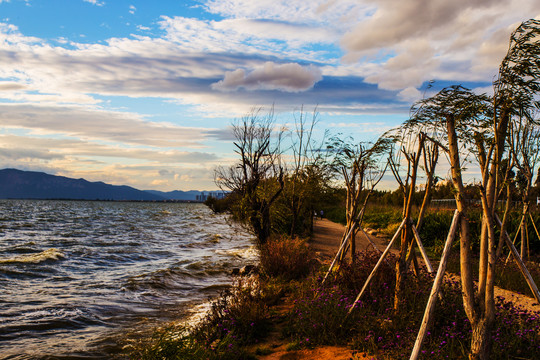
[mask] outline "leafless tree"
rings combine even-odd
[[[217,168],[215,174],[215,182],[222,189],[229,190],[239,198],[234,210],[236,217],[246,222],[257,237],[260,244],[265,244],[270,235],[271,227],[270,209],[283,190],[284,184],[280,145],[283,132],[274,130],[274,114],[272,109],[266,115],[261,114],[262,109],[252,110],[249,114],[238,120],[233,124],[232,128],[235,139],[235,151],[240,157],[239,162],[233,166]]]

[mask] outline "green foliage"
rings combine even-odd
[[[235,196],[232,194],[228,194],[225,198],[219,199],[213,198],[215,197],[210,196],[205,200],[204,204],[210,208],[214,213],[221,213],[232,210],[231,209],[231,203],[233,200]]]
[[[252,355],[248,354],[246,350],[240,347],[236,341],[231,337],[226,338],[209,346],[202,342],[198,341],[196,337],[187,332],[185,328],[173,325],[168,327],[157,330],[153,336],[151,344],[141,351],[136,354],[132,354],[134,358],[138,358],[144,360],[167,359],[174,360],[223,360],[256,359]]]
[[[388,206],[372,205],[367,208],[365,213],[363,222],[363,226],[380,230],[385,234],[389,236],[392,236],[399,225],[403,221],[402,214],[402,208],[395,206]]]
[[[256,340],[264,337],[267,333],[269,324],[268,319],[269,308],[265,300],[265,292],[261,283],[255,278],[240,278],[236,278],[236,282],[231,288],[222,293],[218,299],[212,303],[211,309],[203,321],[198,324],[193,333],[194,336],[208,345],[226,340],[231,338],[240,344],[248,344],[252,343]]]
[[[444,246],[451,224],[454,213],[454,211],[441,211],[426,213],[423,224],[419,232],[421,238],[424,246],[428,247],[437,246]]]

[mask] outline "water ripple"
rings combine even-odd
[[[214,214],[202,204],[144,203],[57,201],[0,200],[0,358],[26,359],[47,358],[108,358],[119,348],[114,344],[118,335],[142,321],[147,325],[187,312],[188,308],[223,289],[229,281],[230,269],[256,260],[256,253],[250,236],[238,228],[230,227],[226,216]]]

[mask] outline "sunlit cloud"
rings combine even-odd
[[[175,126],[171,124],[164,124],[148,121],[136,114],[124,112],[117,112],[79,106],[49,106],[34,104],[0,104],[0,121],[4,127],[29,130],[33,133],[46,135],[57,134],[85,139],[98,140],[104,140],[128,144],[167,147],[184,147],[199,148],[204,146],[202,142],[206,136],[204,129]]]

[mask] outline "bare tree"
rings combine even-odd
[[[294,116],[294,128],[291,132],[291,146],[292,160],[288,169],[285,184],[284,197],[291,216],[290,231],[290,236],[299,235],[307,229],[311,230],[313,223],[314,202],[322,185],[320,182],[325,178],[324,173],[324,161],[323,163],[320,149],[323,145],[317,145],[313,139],[314,129],[318,121],[318,114],[315,108],[313,112],[311,118],[309,118],[302,107],[298,113]],[[310,224],[305,224],[306,220]]]
[[[236,195],[238,200],[234,209],[236,217],[247,223],[256,236],[260,244],[265,244],[271,234],[271,227],[270,208],[283,190],[284,185],[280,146],[282,131],[274,132],[274,114],[272,110],[265,115],[261,115],[261,109],[253,110],[247,115],[234,123],[232,127],[235,140],[235,151],[240,157],[239,163],[230,167],[221,167],[216,169],[215,176],[215,182],[220,188],[229,190]]]
[[[388,159],[389,165],[403,195],[403,203],[402,216],[404,220],[404,224],[401,234],[401,240],[399,256],[396,266],[396,281],[394,303],[394,310],[399,311],[401,306],[403,297],[402,295],[406,280],[406,276],[410,264],[407,260],[407,255],[413,252],[414,234],[412,226],[412,208],[418,174],[418,170],[422,156],[426,139],[426,135],[422,132],[418,128],[407,123],[397,129],[385,135],[393,140],[394,145],[390,150],[390,155]]]

